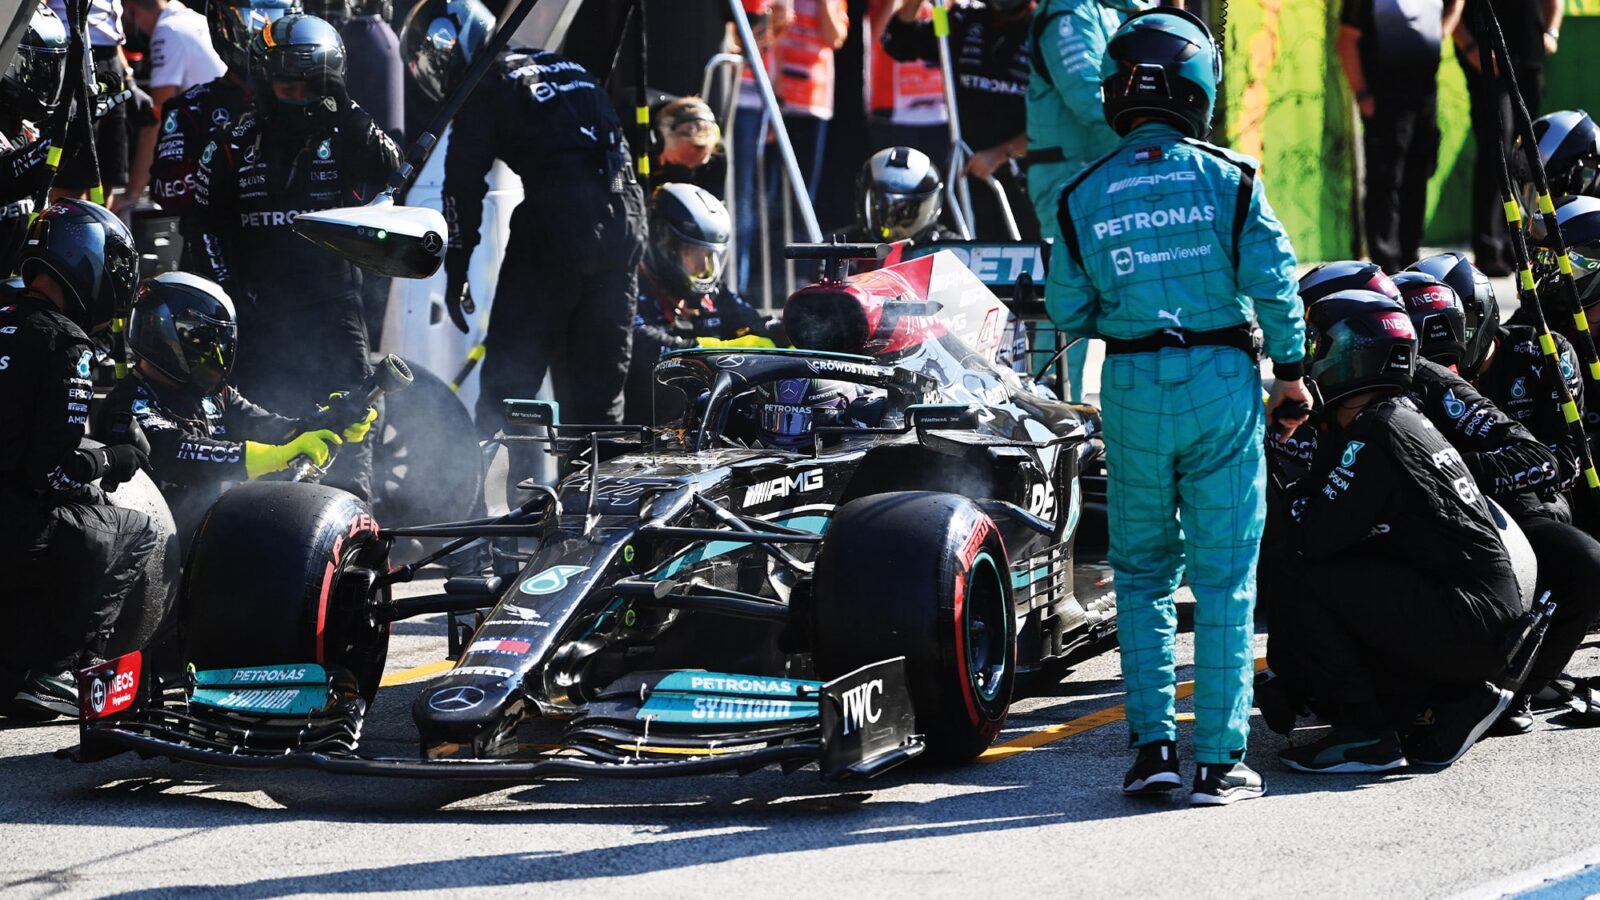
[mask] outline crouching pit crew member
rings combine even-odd
[[[295,458],[303,456],[319,467],[327,464],[333,447],[345,442],[361,443],[377,417],[377,409],[368,408],[356,423],[338,423],[343,432],[275,414],[254,404],[228,383],[236,353],[236,326],[232,302],[216,284],[188,273],[166,273],[140,284],[128,326],[129,348],[136,360],[129,377],[117,384],[98,417],[97,432],[112,441],[129,430],[120,423],[132,419],[149,444],[149,468],[169,505],[181,537],[186,543],[208,508],[229,486],[286,469]]]
[[[0,432],[8,436],[0,447],[0,564],[7,574],[7,589],[0,593],[0,610],[13,625],[0,634],[0,714],[36,720],[78,715],[75,669],[95,662],[104,653],[123,604],[144,589],[144,561],[157,550],[157,534],[147,515],[111,505],[104,494],[134,476],[146,458],[135,446],[84,449],[92,389],[93,346],[87,332],[127,307],[137,278],[137,254],[126,226],[103,206],[65,198],[48,207],[29,229],[19,268],[26,289],[0,301]]]
[[[654,425],[679,419],[684,407],[682,391],[654,383],[654,368],[664,353],[701,346],[774,347],[766,320],[727,285],[726,265],[733,224],[724,205],[707,191],[693,185],[669,183],[656,188],[651,199],[648,248],[639,271],[639,295],[627,387],[625,423]]]
[[[1311,773],[1383,772],[1410,764],[1445,767],[1461,757],[1508,706],[1513,694],[1491,683],[1505,671],[1504,643],[1521,613],[1519,587],[1489,504],[1467,463],[1406,393],[1413,388],[1417,342],[1411,321],[1400,302],[1370,291],[1337,292],[1313,305],[1307,317],[1315,350],[1310,370],[1324,401],[1318,415],[1322,432],[1309,472],[1288,490],[1290,534],[1287,548],[1264,559],[1270,585],[1296,585],[1267,597],[1270,620],[1268,651],[1273,691],[1307,705],[1335,728],[1317,741],[1280,752],[1285,767]],[[1433,726],[1412,729],[1419,712],[1431,705]]]
[[[1109,558],[1118,587],[1118,636],[1127,688],[1127,718],[1136,759],[1123,784],[1128,794],[1170,790],[1181,785],[1177,752],[1174,652],[1177,627],[1173,596],[1186,570],[1196,598],[1196,772],[1190,802],[1217,806],[1261,795],[1262,779],[1244,763],[1251,703],[1255,569],[1265,517],[1264,421],[1286,403],[1310,405],[1302,380],[1303,323],[1290,242],[1266,199],[1255,161],[1200,141],[1209,131],[1220,65],[1213,40],[1202,21],[1180,10],[1160,9],[1133,16],[1111,37],[1104,62],[1104,113],[1123,140],[1063,189],[1059,212],[1060,244],[1052,255],[1046,301],[1050,316],[1067,337],[1104,338],[1108,349],[1101,382],[1108,471]],[[1278,377],[1264,410],[1252,324],[1259,324]],[[1292,430],[1304,414],[1284,419]]]

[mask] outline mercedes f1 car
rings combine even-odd
[[[186,562],[174,625],[153,645],[81,672],[83,761],[127,751],[243,768],[301,767],[360,774],[524,780],[578,774],[636,777],[817,763],[825,777],[870,776],[919,755],[950,761],[973,759],[997,738],[1012,700],[1104,643],[1116,626],[1108,570],[1077,558],[1087,472],[1101,455],[1094,410],[1059,402],[995,361],[1009,313],[992,292],[947,251],[844,278],[842,257],[873,249],[819,244],[790,250],[827,260],[827,276],[789,299],[783,318],[795,350],[700,349],[665,356],[655,376],[689,398],[686,416],[665,426],[625,428],[562,423],[553,403],[508,400],[504,445],[550,447],[568,472],[554,487],[529,482],[504,516],[386,530],[353,496],[315,484],[251,483],[229,492],[206,514]],[[383,757],[362,747],[362,722],[379,688],[392,621],[449,612],[453,666],[416,693],[411,709],[419,753]],[[768,447],[750,425],[752,404],[774,385],[797,380],[846,383],[857,398],[853,415],[812,423],[804,446]],[[438,595],[396,598],[392,589],[444,554],[487,549],[489,560],[476,574],[451,577]],[[386,547],[400,537],[454,539],[430,558],[392,568]]]

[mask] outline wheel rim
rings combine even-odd
[[[976,557],[969,572],[969,587],[964,606],[965,618],[966,669],[974,691],[984,702],[993,702],[999,694],[1008,670],[1007,642],[1009,638],[1008,615],[999,568],[989,553],[983,552]]]

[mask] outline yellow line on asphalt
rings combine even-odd
[[[386,687],[420,681],[450,669],[454,665],[454,661],[446,659],[432,662],[385,675],[380,682],[380,686]]]
[[[1066,722],[1044,728],[992,747],[978,757],[978,762],[987,764],[1001,761],[1059,741],[1121,721],[1125,718],[1125,706],[1120,704]],[[1194,690],[1194,681],[1184,681],[1176,685],[1176,699],[1181,700],[1191,696]],[[1266,667],[1265,657],[1255,659],[1255,668],[1258,672]],[[1193,721],[1193,714],[1179,714],[1178,721]]]

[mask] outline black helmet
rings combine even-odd
[[[756,393],[761,402],[758,434],[765,447],[793,450],[807,449],[813,446],[815,427],[836,425],[858,390],[854,384],[820,379],[794,378],[759,384]]]
[[[1555,206],[1556,216],[1568,254],[1581,305],[1587,307],[1600,303],[1600,278],[1593,277],[1600,268],[1600,199],[1581,195],[1574,195],[1561,199]],[[1534,274],[1537,280],[1539,298],[1547,309],[1567,309],[1567,299],[1559,286],[1559,269],[1549,241],[1541,238],[1535,254]]]
[[[266,25],[286,15],[300,12],[297,0],[211,0],[205,8],[213,48],[232,73],[241,78],[249,78],[250,44]]]
[[[27,30],[22,37],[13,57],[0,80],[0,101],[10,113],[27,120],[41,122],[58,109],[64,79],[69,41],[67,30],[61,21],[47,5],[39,2],[35,7]]]
[[[650,241],[645,260],[650,275],[678,299],[707,296],[717,292],[722,282],[732,228],[732,221],[725,207],[715,196],[696,186],[669,182],[657,188],[652,196],[649,223]]]
[[[1393,279],[1401,294],[1402,301],[1411,319],[1418,338],[1418,351],[1421,356],[1446,366],[1458,365],[1466,352],[1466,315],[1462,302],[1454,290],[1434,276],[1419,271],[1406,271],[1397,274]]]
[[[1400,293],[1388,275],[1375,263],[1357,260],[1339,260],[1318,265],[1302,276],[1299,282],[1298,293],[1307,309],[1317,301],[1336,292],[1350,290],[1368,290],[1398,300]]]
[[[1499,329],[1500,315],[1497,298],[1488,276],[1476,268],[1463,252],[1447,252],[1428,257],[1412,265],[1409,270],[1431,275],[1452,289],[1462,304],[1465,315],[1464,350],[1458,366],[1468,378],[1475,375]]]
[[[495,18],[479,0],[420,0],[410,11],[402,28],[401,47],[409,75],[422,91],[438,102],[453,88],[477,52],[486,42],[495,25]]]
[[[942,209],[941,184],[938,173],[927,155],[910,147],[898,146],[878,151],[865,162],[857,177],[856,194],[862,227],[870,238],[882,240],[900,240],[921,235],[935,224]]]
[[[1140,116],[1165,120],[1193,138],[1204,138],[1209,132],[1221,70],[1220,56],[1208,27],[1196,15],[1181,9],[1162,7],[1133,15],[1110,37],[1101,65],[1103,114],[1115,132],[1126,135]]]
[[[284,104],[276,99],[271,86],[272,81],[304,81],[315,96],[309,103],[292,105],[310,107],[321,106],[332,112],[329,101],[342,101],[345,96],[346,53],[341,36],[331,24],[317,17],[301,14],[289,14],[276,19],[256,34],[251,43],[252,74],[260,83],[255,87],[256,103],[269,110]]]
[[[190,387],[200,394],[212,394],[228,380],[235,357],[236,329],[233,303],[218,284],[189,273],[169,271],[139,284],[128,328],[129,350],[178,385]]]
[[[137,280],[138,255],[131,234],[121,220],[104,207],[82,200],[65,198],[52,203],[30,226],[17,268],[25,284],[40,275],[48,275],[62,288],[66,301],[66,315],[87,332],[116,316],[126,314]]]
[[[1533,123],[1533,130],[1539,155],[1544,166],[1550,191],[1555,199],[1574,194],[1593,194],[1600,190],[1600,129],[1587,113],[1581,110],[1564,110],[1545,115]],[[1538,226],[1535,183],[1520,136],[1512,163],[1513,173],[1524,210],[1530,217],[1536,230]]]
[[[1373,291],[1347,290],[1336,292],[1312,304],[1308,313],[1308,325],[1317,350],[1310,361],[1309,375],[1317,384],[1325,408],[1340,400],[1363,391],[1379,388],[1405,389],[1410,387],[1414,371],[1417,341],[1411,321],[1400,301]]]

